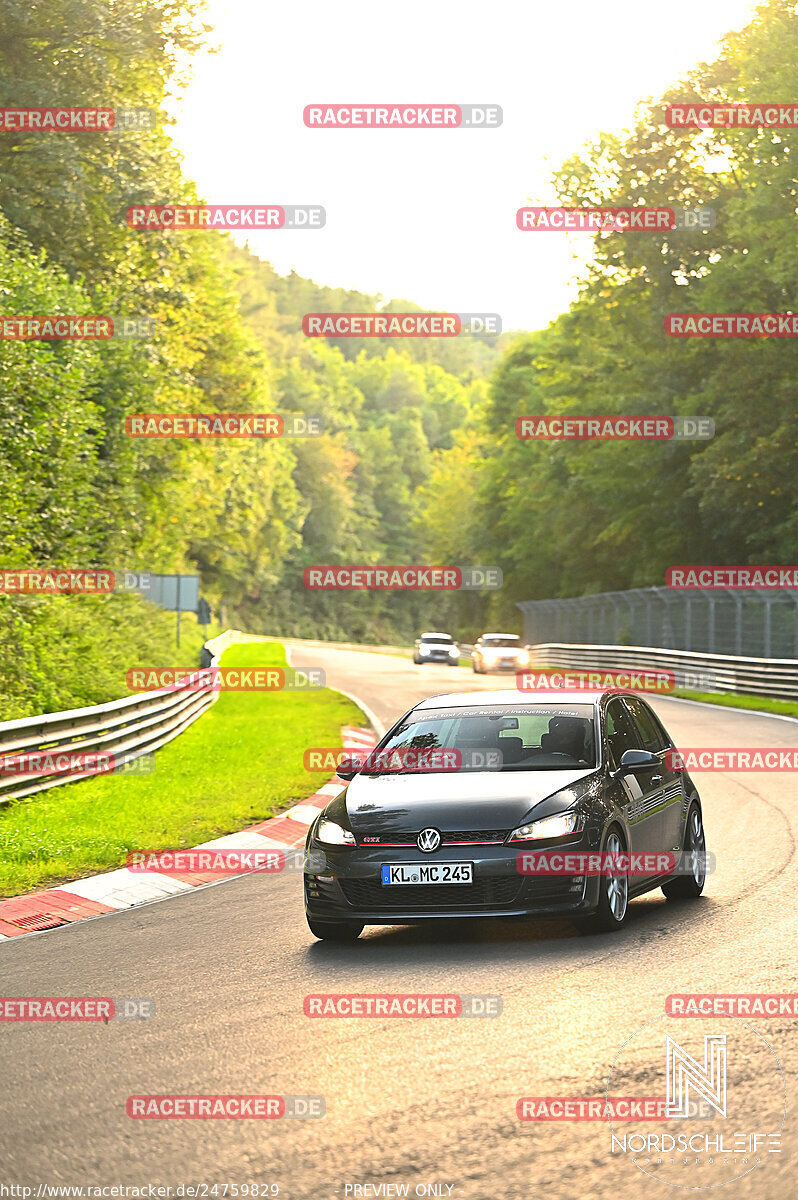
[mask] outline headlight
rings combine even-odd
[[[422,655],[429,654],[430,651],[428,646],[421,645],[418,652]]]
[[[459,657],[459,651],[457,647],[451,647],[448,652],[449,656],[457,658]]]
[[[524,651],[520,651],[516,656],[516,662],[520,665],[524,666],[528,666],[530,662],[530,657],[528,652]]]
[[[357,844],[353,833],[332,821],[322,818],[319,824],[316,835],[316,839],[329,845],[348,846],[353,846]]]
[[[563,836],[576,831],[581,828],[581,818],[575,811],[569,811],[535,821],[517,828],[512,834],[510,840],[531,840]]]

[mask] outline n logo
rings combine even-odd
[[[721,1116],[726,1117],[726,1035],[704,1035],[704,1062],[702,1066],[669,1036],[666,1036],[667,1066],[667,1119],[683,1119],[691,1115],[689,1101],[689,1091],[707,1101]]]

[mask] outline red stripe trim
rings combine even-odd
[[[363,842],[357,844],[359,848],[405,847],[417,846],[417,841],[394,843],[382,843],[384,842],[371,843]],[[498,840],[474,841],[449,842],[442,841],[440,846],[452,847],[456,846],[477,845],[497,845],[504,844],[504,839]]]

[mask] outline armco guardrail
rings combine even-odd
[[[798,701],[798,660],[752,658],[658,648],[602,645],[582,645],[562,643],[542,643],[531,647],[532,668],[601,669],[650,668],[674,671],[677,687],[703,691],[739,693]]]
[[[158,749],[181,733],[214,703],[219,693],[213,685],[221,652],[238,639],[238,631],[228,631],[204,644],[202,679],[199,670],[186,677],[177,686],[139,694],[95,706],[8,721],[0,724],[0,759],[16,759],[31,755],[79,755],[112,755],[114,762],[127,762]],[[79,779],[94,776],[97,770],[54,772],[48,775],[20,770],[6,773],[7,764],[0,763],[0,805]]]

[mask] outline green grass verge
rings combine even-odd
[[[673,694],[677,698],[705,702],[720,706],[767,712],[794,717],[798,717],[798,703],[759,696],[731,693],[705,692],[677,689]]]
[[[0,808],[0,896],[9,896],[124,865],[130,850],[189,847],[260,821],[313,793],[329,777],[304,770],[303,753],[306,747],[341,747],[340,726],[369,724],[358,707],[349,699],[327,688],[304,691],[256,692],[223,692],[214,706],[181,735],[156,753],[156,769],[151,775],[117,774],[69,784]],[[222,658],[225,666],[284,666],[285,654],[281,644],[252,643],[231,647]]]

